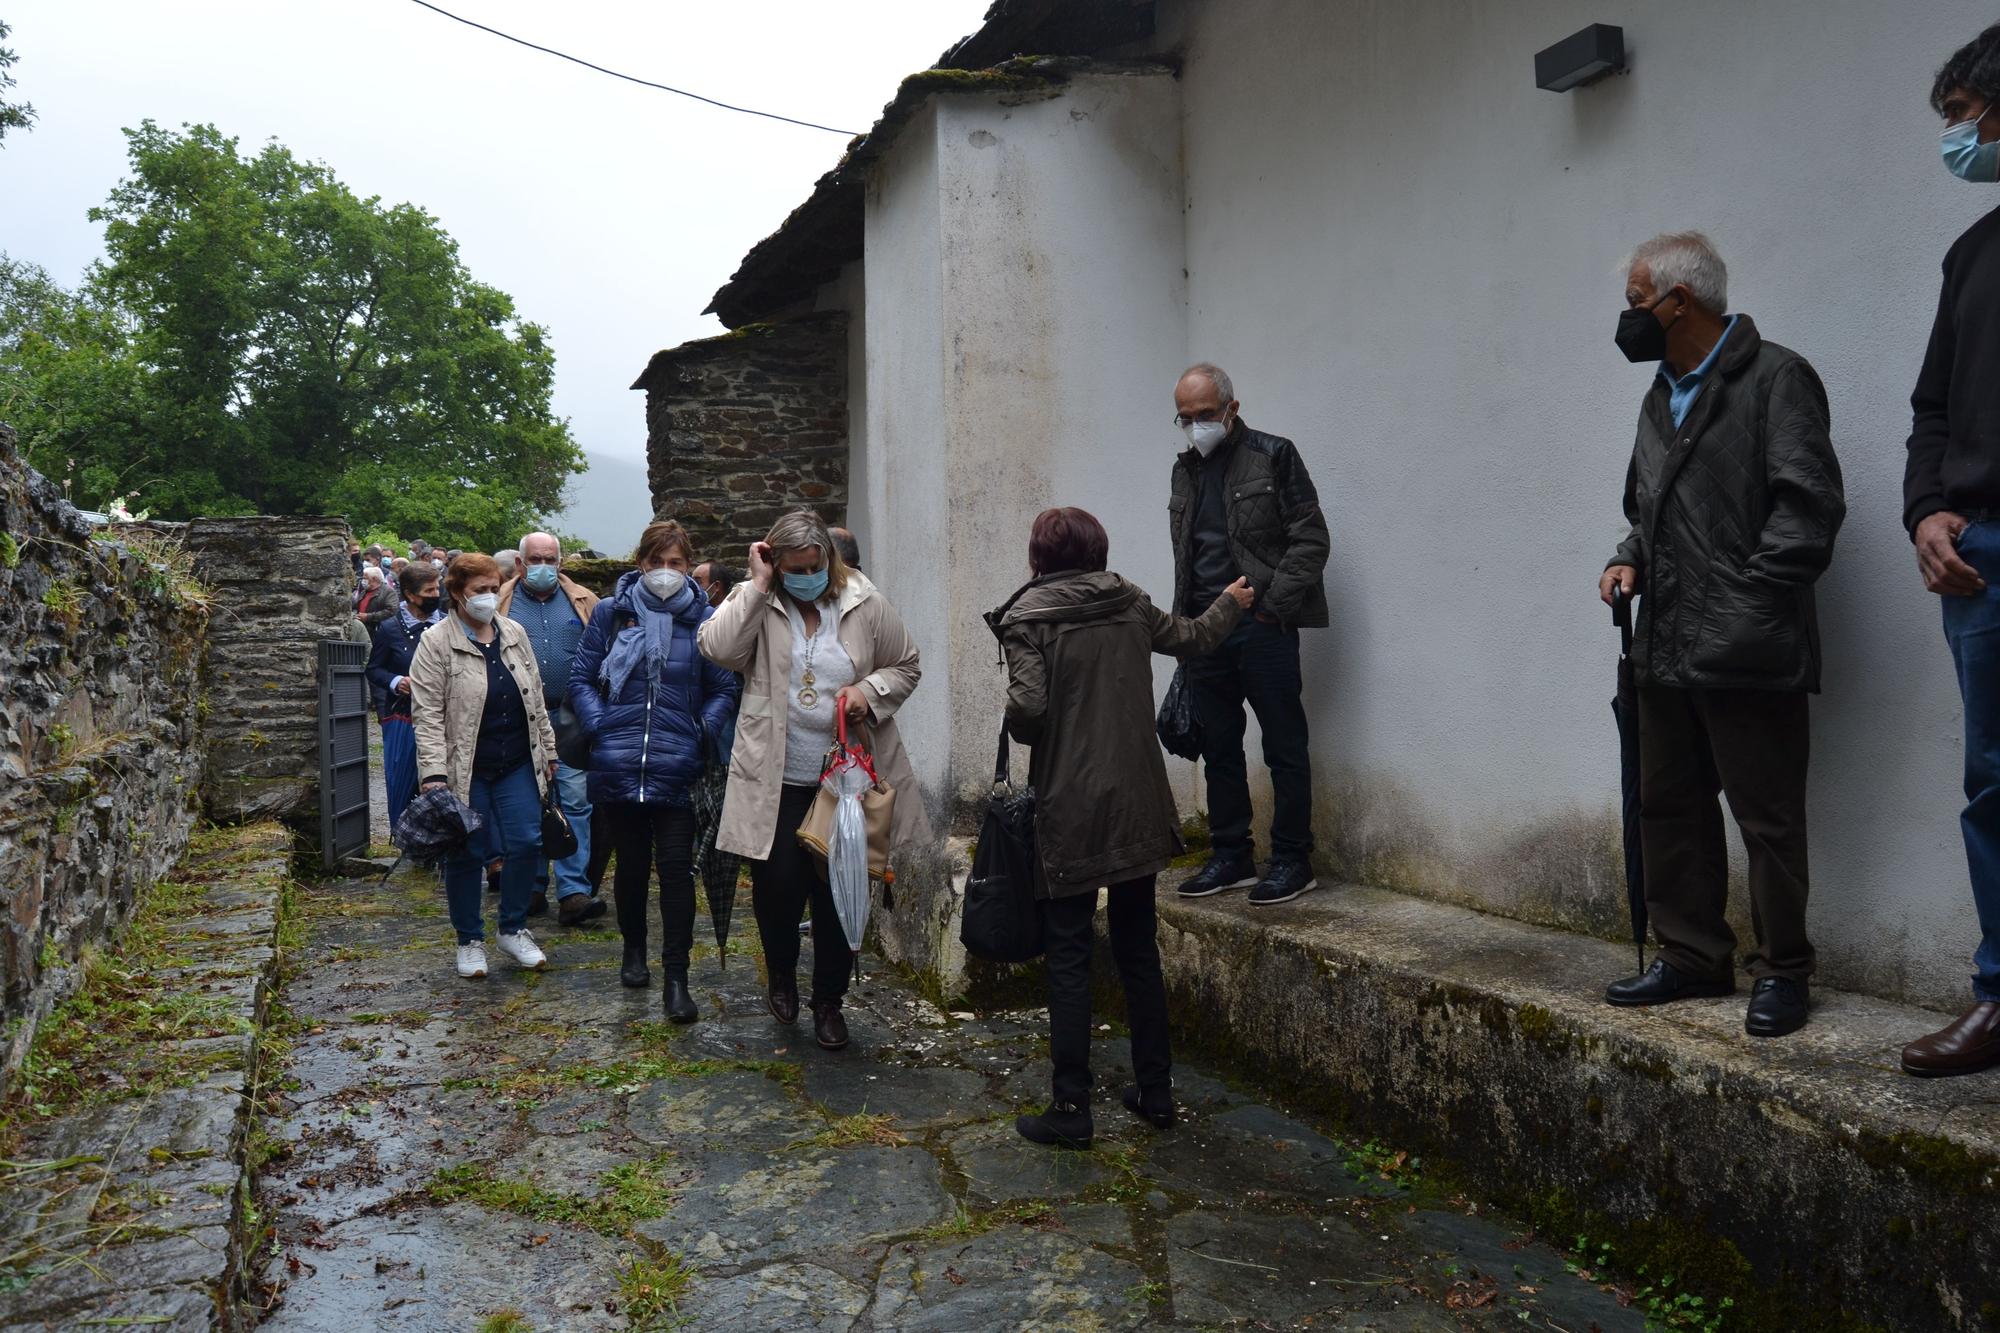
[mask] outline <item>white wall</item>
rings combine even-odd
[[[870,565],[901,607],[926,651],[926,679],[909,711],[908,740],[933,794],[977,795],[990,773],[1005,685],[994,640],[979,618],[1026,580],[1030,520],[1048,504],[1082,504],[1124,535],[1113,543],[1113,565],[1166,597],[1172,564],[1160,531],[1172,406],[1159,383],[1171,384],[1185,346],[1178,91],[1170,76],[1154,73],[1082,77],[1057,96],[1009,106],[988,95],[945,95],[899,137],[869,189],[866,238],[868,429],[857,447],[869,492]],[[1134,476],[1128,460],[1143,452],[1154,466]]]
[[[1673,7],[1601,0],[1229,0],[1164,0],[1160,43],[1183,42],[1190,356],[1217,359],[1234,373],[1247,421],[1297,440],[1320,485],[1333,532],[1332,631],[1307,635],[1306,667],[1324,833],[1381,853],[1369,867],[1532,915],[1597,910],[1619,893],[1602,869],[1618,762],[1608,711],[1616,639],[1592,587],[1620,532],[1619,490],[1649,369],[1625,364],[1611,343],[1625,251],[1652,232],[1694,226],[1714,237],[1731,267],[1731,304],[1813,361],[1827,384],[1851,512],[1821,592],[1826,693],[1814,703],[1812,922],[1827,980],[1949,1004],[1962,1000],[1975,931],[1958,834],[1959,709],[1934,599],[1922,591],[1899,519],[1907,401],[1935,302],[1941,253],[2000,193],[1955,182],[1940,165],[1926,93],[1936,65],[1995,16],[1972,0],[1905,5],[1866,0],[1695,0]],[[1592,21],[1624,25],[1631,73],[1563,96],[1533,88],[1531,53]],[[1164,466],[1152,437],[1103,443],[1154,494]],[[1159,541],[1155,516],[1138,515],[1114,545]]]

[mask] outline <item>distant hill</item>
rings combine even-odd
[[[609,555],[621,558],[630,554],[642,529],[654,517],[645,462],[634,458],[585,451],[588,470],[570,480],[567,492],[571,501],[559,520],[560,530],[584,538],[592,547]]]

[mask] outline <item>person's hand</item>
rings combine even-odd
[[[1608,567],[1601,576],[1599,586],[1600,598],[1607,605],[1611,605],[1613,587],[1621,587],[1628,599],[1632,596],[1636,588],[1637,571],[1635,567],[1621,564]]]
[[[841,687],[837,697],[839,705],[850,723],[858,723],[864,720],[869,710],[869,705],[863,692],[856,686]]]
[[[402,676],[396,681],[394,687],[394,691],[401,695],[408,696],[411,692],[410,679],[406,676]]]
[[[1929,515],[1918,524],[1914,536],[1917,559],[1926,589],[1936,594],[1950,596],[1971,596],[1983,591],[1986,586],[1976,570],[1960,557],[1957,550],[1957,541],[1969,522],[1957,513],[1941,511]]]
[[[421,790],[426,792],[434,790],[445,789],[449,784],[444,781],[432,781],[423,784]]]
[[[557,773],[557,761],[551,760],[547,765],[547,779],[552,782],[556,779]]]
[[[1255,605],[1256,594],[1247,577],[1240,577],[1224,590],[1224,594],[1234,600],[1240,609],[1247,612]]]
[[[775,553],[768,543],[762,541],[751,544],[748,554],[752,583],[760,594],[769,594],[775,574]]]

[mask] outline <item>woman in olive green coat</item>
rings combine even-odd
[[[1172,1124],[1171,1063],[1153,897],[1156,877],[1182,849],[1178,813],[1154,731],[1151,654],[1188,657],[1215,650],[1255,599],[1247,581],[1238,580],[1197,620],[1158,611],[1139,587],[1106,570],[1109,540],[1100,522],[1080,508],[1046,510],[1035,522],[1029,550],[1033,580],[999,616],[997,626],[1010,676],[1006,715],[1010,735],[1033,748],[1029,772],[1034,786],[1054,1072],[1053,1102],[1044,1114],[1019,1118],[1017,1130],[1035,1143],[1087,1148],[1094,1133],[1089,1109],[1090,971],[1097,889],[1108,886],[1108,934],[1126,996],[1136,1083],[1122,1093],[1125,1106],[1162,1129]]]

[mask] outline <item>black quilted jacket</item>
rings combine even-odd
[[[1678,431],[1673,425],[1666,383],[1657,378],[1643,403],[1623,501],[1632,529],[1609,564],[1631,564],[1639,570],[1641,597],[1633,661],[1639,684],[1694,688],[1750,688],[1818,692],[1820,652],[1812,584],[1828,566],[1845,512],[1841,473],[1829,436],[1829,408],[1821,381],[1802,356],[1761,338],[1749,317],[1742,315],[1724,345],[1721,358]]]
[[[1251,429],[1239,421],[1225,473],[1228,536],[1231,556],[1259,594],[1258,609],[1289,628],[1325,628],[1330,622],[1323,577],[1330,550],[1328,529],[1313,482],[1292,441]],[[1170,529],[1175,555],[1175,608],[1185,607],[1192,579],[1193,522],[1199,454],[1191,448],[1178,455],[1171,478]]]

